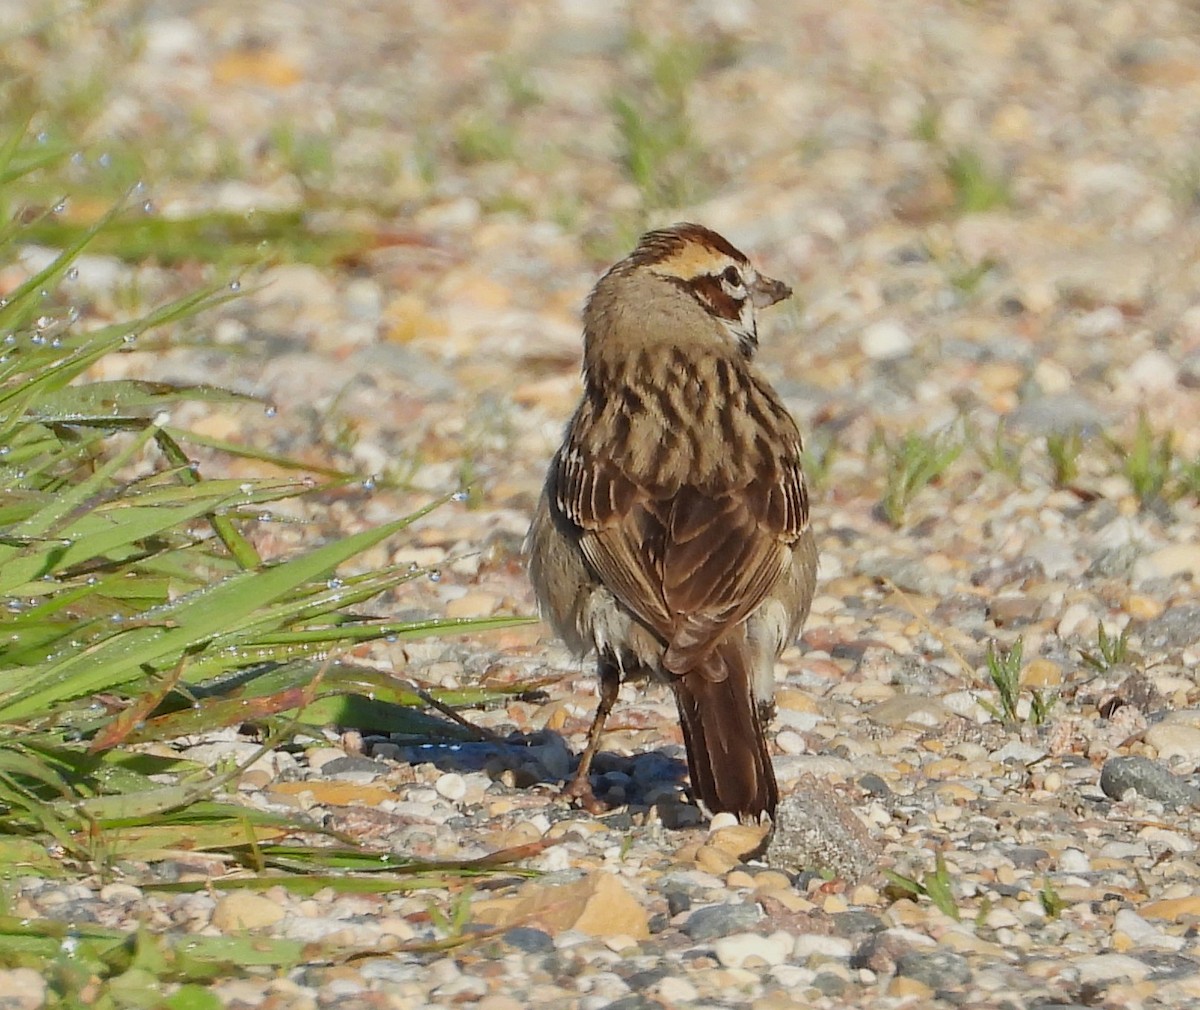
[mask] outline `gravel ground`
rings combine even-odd
[[[397,647],[369,658],[434,685],[535,683],[541,691],[471,718],[518,743],[420,749],[354,733],[262,762],[240,784],[248,805],[306,810],[370,843],[421,856],[462,859],[517,845],[545,845],[524,863],[545,875],[481,886],[468,899],[486,938],[455,951],[417,955],[398,948],[437,936],[428,908],[453,896],[211,893],[160,896],[127,883],[23,881],[9,911],[206,932],[245,929],[384,952],[378,957],[217,984],[229,1007],[755,1007],[1184,1007],[1200,1005],[1200,866],[1195,855],[1200,753],[1200,507],[1194,497],[1140,508],[1099,432],[1129,443],[1139,409],[1186,460],[1200,456],[1200,19],[1193,5],[1166,0],[981,3],[867,2],[440,3],[163,1],[66,10],[51,34],[10,48],[50,95],[99,73],[108,84],[87,141],[140,137],[156,214],[310,208],[316,224],[372,228],[373,248],[339,267],[274,266],[212,322],[211,337],[238,352],[129,353],[104,365],[108,373],[220,382],[271,397],[275,416],[190,413],[198,429],[409,480],[409,491],[364,490],[311,510],[309,527],[265,526],[256,535],[268,553],[333,528],[353,531],[469,483],[471,500],[439,510],[390,553],[439,573],[382,605],[390,613],[477,615],[532,609],[518,551],[548,459],[578,391],[578,309],[600,269],[628,249],[641,224],[694,218],[725,233],[798,296],[763,322],[761,358],[816,447],[833,445],[813,474],[822,581],[804,639],[781,658],[775,763],[786,799],[767,864],[743,864],[744,830],[700,819],[682,800],[683,749],[670,698],[659,689],[625,689],[596,766],[614,812],[598,819],[566,808],[555,793],[581,746],[596,696],[591,674],[536,628]],[[1000,434],[1024,446],[1015,478],[970,449],[891,526],[880,514],[887,459],[877,440],[964,423],[985,448]],[[1008,647],[1023,641],[1025,686],[1055,700],[1046,721],[999,722],[983,656],[990,641]],[[195,281],[189,274],[85,258],[79,272],[97,316],[120,311],[115,293],[133,280],[151,296]],[[624,166],[613,97],[633,103],[664,151],[641,185]],[[1055,487],[1045,439],[1072,426],[1088,433],[1077,479]],[[22,971],[0,973],[5,1007],[40,1006],[46,983]],[[1125,661],[1096,670],[1097,625],[1128,638]],[[889,887],[883,867],[951,894],[942,904]],[[36,6],[12,3],[0,21],[19,24]],[[213,868],[183,862],[158,872],[207,873]],[[192,744],[237,750],[237,737]]]

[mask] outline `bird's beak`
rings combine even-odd
[[[786,284],[781,281],[770,278],[763,275],[759,275],[753,285],[751,291],[751,298],[755,308],[761,309],[772,305],[792,295],[792,289]]]

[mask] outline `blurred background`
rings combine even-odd
[[[334,458],[402,498],[468,485],[477,511],[460,538],[494,537],[514,553],[550,454],[578,393],[579,311],[593,280],[649,226],[692,218],[723,232],[797,293],[764,321],[762,362],[810,433],[811,479],[848,540],[903,528],[918,538],[950,507],[975,541],[993,502],[1034,487],[1041,498],[1071,483],[1127,512],[1192,494],[1200,480],[1196,387],[1200,379],[1200,18],[1193,5],[1162,0],[1127,2],[657,2],[184,2],[8,3],[0,7],[0,74],[8,117],[30,116],[41,143],[70,147],[72,158],[44,180],[46,213],[32,234],[54,247],[128,193],[131,209],[79,265],[87,312],[100,320],[204,277],[243,277],[247,293],[190,333],[191,347],[146,348],[102,365],[111,373],[215,380],[274,399],[277,417],[200,416],[202,431]],[[1147,493],[1128,472],[1137,441],[1167,469]],[[925,455],[924,481],[905,493],[907,454]],[[385,496],[362,511],[395,509]]]

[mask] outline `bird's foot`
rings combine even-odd
[[[563,788],[561,795],[565,798],[591,814],[596,815],[603,813],[609,808],[594,795],[589,776],[576,774]]]

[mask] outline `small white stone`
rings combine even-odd
[[[895,320],[883,320],[865,327],[860,339],[860,347],[866,356],[874,360],[889,360],[905,356],[911,353],[914,347],[913,337]]]
[[[668,1004],[685,1004],[694,1002],[699,998],[699,994],[693,985],[684,978],[677,976],[667,976],[660,981],[658,988],[658,994]]]
[[[799,934],[794,937],[792,954],[794,960],[804,960],[815,955],[826,958],[848,959],[853,952],[853,944],[849,939],[819,934]]]
[[[1062,639],[1068,639],[1076,635],[1090,632],[1094,635],[1096,627],[1096,616],[1086,604],[1080,603],[1074,603],[1067,607],[1060,619],[1056,629],[1058,636]]]
[[[734,814],[727,812],[720,812],[713,816],[710,822],[710,834],[714,833],[725,828],[736,826],[739,823],[737,818]]]
[[[1116,912],[1113,931],[1123,933],[1139,947],[1147,947],[1160,950],[1179,950],[1187,943],[1183,936],[1171,936],[1163,932],[1128,908]]]
[[[466,794],[466,784],[462,775],[455,772],[448,772],[439,777],[435,785],[436,792],[446,799],[453,801],[462,800]]]
[[[1074,848],[1065,848],[1059,856],[1058,864],[1059,870],[1064,873],[1084,873],[1089,872],[1091,868],[1090,859],[1082,850]]]
[[[793,940],[790,934],[779,932],[766,937],[753,933],[734,934],[717,939],[712,946],[719,963],[728,968],[740,967],[753,957],[768,965],[773,966],[783,964],[792,952]]]
[[[776,735],[776,742],[779,748],[786,754],[802,754],[806,752],[807,746],[803,736],[791,730],[785,730]]]
[[[1086,985],[1095,982],[1121,981],[1126,982],[1139,982],[1150,973],[1150,965],[1126,954],[1100,954],[1095,957],[1086,957],[1081,961],[1076,961],[1074,967],[1079,973],[1079,981]]]
[[[1129,383],[1140,391],[1149,393],[1166,391],[1174,388],[1177,384],[1179,369],[1177,364],[1164,352],[1157,350],[1147,350],[1132,362],[1126,372],[1126,378]]]

